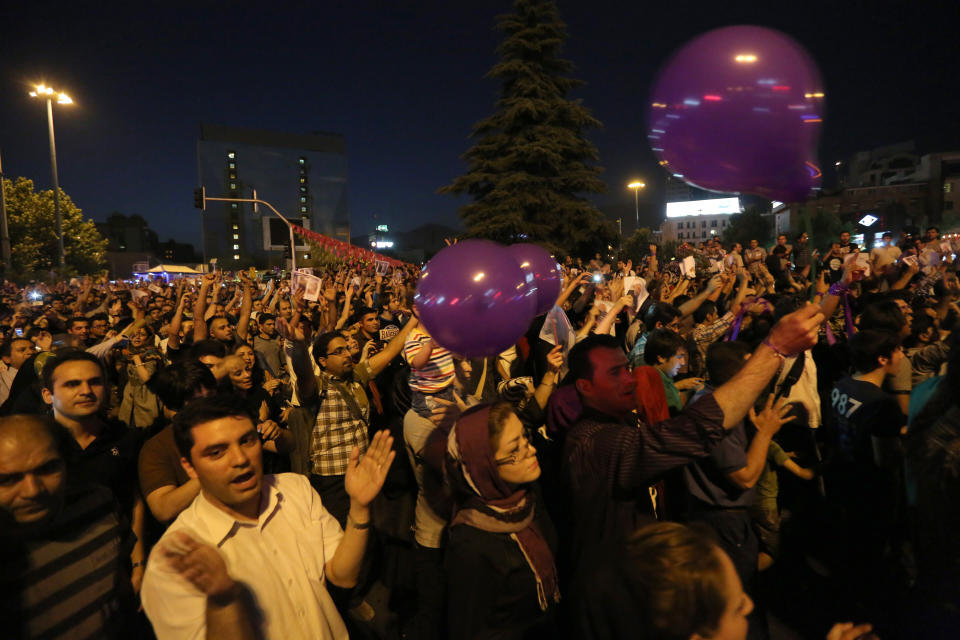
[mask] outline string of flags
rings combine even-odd
[[[364,263],[384,263],[396,267],[405,265],[402,261],[336,239],[304,228],[297,225],[292,225],[295,234],[299,235],[312,244],[342,260],[352,265]]]

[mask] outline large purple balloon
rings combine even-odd
[[[536,287],[537,295],[537,302],[535,315],[540,315],[550,310],[554,305],[560,293],[562,287],[560,267],[547,250],[538,245],[526,243],[510,245],[507,249],[523,270],[527,277],[527,282]]]
[[[816,148],[824,112],[824,95],[819,73],[810,55],[795,40],[776,30],[753,26],[736,26],[713,30],[690,41],[662,69],[651,96],[649,141],[667,170],[695,186],[721,192],[746,192],[781,201],[804,200],[821,177],[816,160]]]
[[[527,282],[526,275],[504,246],[485,240],[466,240],[443,249],[428,262],[421,275],[415,299],[420,318],[426,328],[439,344],[457,354],[469,357],[480,357],[498,354],[513,345],[526,331],[536,309],[536,287]]]

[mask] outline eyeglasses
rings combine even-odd
[[[525,436],[521,435],[521,439],[518,445],[517,452],[508,457],[500,459],[495,459],[496,466],[503,466],[517,463],[527,457],[529,453],[533,448],[530,442]]]
[[[327,353],[327,357],[328,356],[334,355],[339,356],[349,355],[349,348],[346,346],[342,346],[332,351]]]

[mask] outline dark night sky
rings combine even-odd
[[[200,223],[190,195],[196,184],[196,140],[201,122],[296,131],[330,131],[344,134],[348,145],[350,206],[354,234],[369,230],[374,218],[405,230],[431,220],[457,226],[457,200],[434,192],[461,172],[471,124],[490,113],[499,87],[482,77],[495,61],[494,17],[511,9],[510,1],[415,2],[401,9],[391,2],[245,3],[163,3],[111,7],[108,3],[23,3],[0,36],[0,146],[6,176],[28,176],[44,189],[51,185],[43,107],[25,94],[40,79],[71,94],[77,105],[55,112],[60,183],[87,215],[99,220],[112,211],[143,214],[162,237],[197,242]],[[693,36],[715,27],[747,23],[778,28],[795,37],[811,51],[824,77],[827,107],[819,158],[824,166],[856,150],[916,138],[923,152],[960,148],[960,120],[957,107],[957,6],[949,2],[761,2],[754,3],[559,1],[570,36],[563,54],[577,65],[575,76],[587,82],[576,94],[606,126],[589,134],[599,149],[609,191],[593,199],[605,212],[632,218],[634,198],[624,185],[634,175],[652,182],[659,172],[645,139],[644,114],[652,79],[670,54]],[[659,224],[656,189],[647,195],[646,224]]]

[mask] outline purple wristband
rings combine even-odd
[[[781,351],[772,344],[769,339],[763,339],[762,344],[766,346],[774,352],[778,356],[785,359],[791,356]]]
[[[844,284],[841,282],[836,282],[831,285],[828,291],[828,295],[836,296],[840,296],[849,292],[850,288],[849,286]]]

